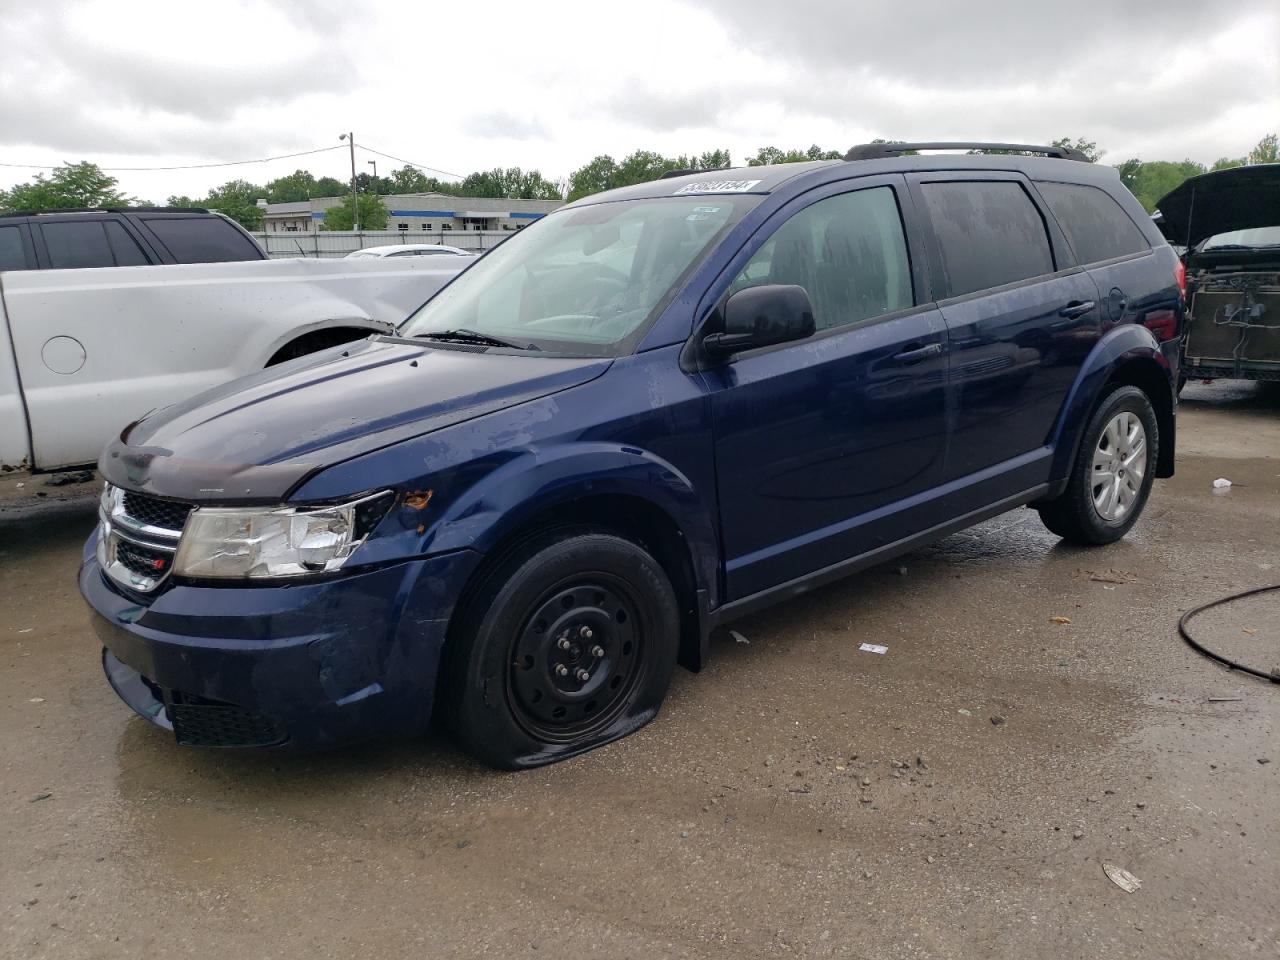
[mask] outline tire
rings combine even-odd
[[[441,718],[467,752],[481,761],[503,769],[524,769],[569,758],[627,735],[654,718],[666,694],[678,651],[679,618],[676,595],[662,567],[640,546],[615,535],[578,528],[547,534],[518,546],[481,581],[451,627],[438,690]]]
[[[1106,395],[1090,418],[1070,473],[1066,489],[1060,496],[1037,507],[1042,521],[1052,533],[1073,544],[1094,546],[1112,543],[1122,538],[1139,518],[1150,493],[1158,458],[1159,438],[1156,416],[1148,397],[1136,386],[1122,386]],[[1139,464],[1143,473],[1135,481],[1134,473]],[[1143,444],[1141,452],[1136,449],[1140,438]]]

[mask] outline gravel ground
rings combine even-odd
[[[735,625],[746,644],[724,633],[702,675],[679,673],[662,716],[635,736],[567,764],[514,775],[478,768],[436,735],[310,757],[183,751],[119,703],[106,685],[74,580],[81,542],[94,521],[92,500],[0,498],[0,957],[53,958],[207,955],[210,949],[246,957],[727,957],[1280,957],[1280,819],[1280,688],[1218,667],[1181,644],[1174,627],[1180,610],[1236,590],[1280,581],[1280,392],[1228,383],[1188,386],[1180,413],[1178,476],[1158,483],[1144,518],[1124,543],[1091,552],[1065,548],[1041,528],[1033,511],[1018,511]],[[1205,640],[1262,668],[1280,667],[1280,593],[1209,612],[1195,626]],[[1129,870],[1143,885],[1130,895],[1106,878],[1104,862]],[[862,641],[888,645],[884,656],[858,651]]]

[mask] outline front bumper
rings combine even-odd
[[[214,746],[318,746],[364,738],[385,731],[419,729],[429,721],[441,652],[454,603],[480,556],[468,550],[410,561],[312,583],[245,587],[174,584],[145,602],[126,596],[107,582],[94,555],[95,537],[88,542],[79,577],[80,590],[93,611],[93,626],[104,647],[104,668],[114,689],[139,715],[174,733],[179,743]]]

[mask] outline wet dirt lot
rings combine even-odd
[[[1158,483],[1144,518],[1125,543],[1089,552],[1061,547],[1025,509],[735,625],[747,644],[725,633],[701,676],[679,672],[663,714],[639,734],[580,759],[531,773],[501,774],[475,766],[437,736],[306,757],[183,751],[120,704],[106,685],[74,579],[81,543],[94,520],[92,501],[0,506],[0,956],[66,958],[227,954],[244,957],[869,957],[1280,957],[1280,688],[1218,667],[1189,650],[1175,634],[1179,611],[1236,590],[1280,581],[1280,392],[1234,383],[1188,387],[1180,413],[1178,476]],[[1280,665],[1280,593],[1209,612],[1194,625],[1204,640],[1265,670]],[[1129,869],[1143,884],[1129,895],[1104,876],[1103,862]],[[859,642],[888,645],[887,655],[859,652]],[[1230,491],[1213,493],[1215,477],[1232,479]]]

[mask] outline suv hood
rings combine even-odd
[[[1263,164],[1222,170],[1190,178],[1160,199],[1157,204],[1160,230],[1171,244],[1193,247],[1211,236],[1237,230],[1280,225],[1280,164]]]
[[[98,468],[108,481],[127,488],[185,500],[247,504],[281,502],[304,479],[321,468],[395,443],[584,383],[602,374],[611,362],[606,359],[580,359],[441,348],[421,342],[377,338],[316,354],[225,385],[151,415],[129,427],[103,451]],[[396,478],[372,478],[369,486],[390,485]]]

